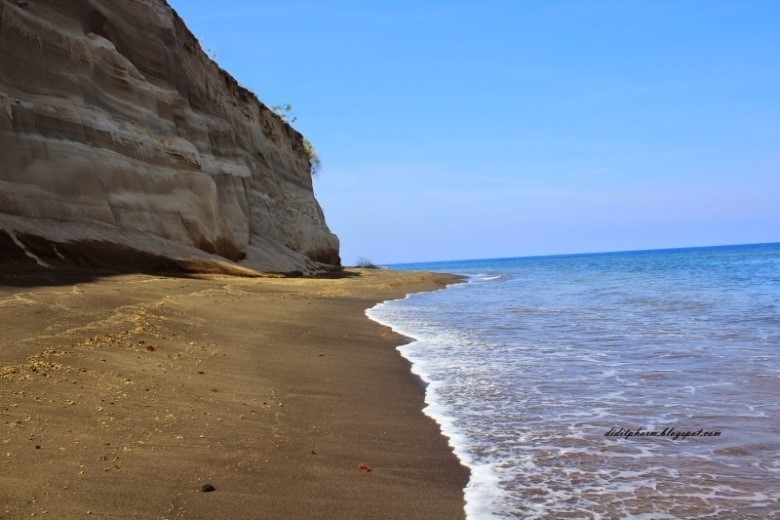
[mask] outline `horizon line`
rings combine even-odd
[[[695,249],[727,248],[734,247],[780,245],[780,241],[773,241],[771,242],[707,245],[676,247],[667,247],[647,249],[602,251],[579,252],[573,253],[544,254],[521,256],[516,256],[489,258],[476,258],[445,260],[434,260],[407,262],[382,263],[378,265],[389,267],[438,263],[470,262],[485,261],[502,261],[522,259],[562,257],[590,255],[601,255],[635,253],[643,253],[669,251],[679,251]]]

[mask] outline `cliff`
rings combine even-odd
[[[321,209],[314,197],[309,161],[302,137],[205,55],[195,37],[164,0],[0,0],[0,261],[6,264],[75,265],[131,270],[167,269],[314,273],[322,264],[339,264],[338,239],[328,229]]]

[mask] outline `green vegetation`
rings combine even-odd
[[[279,105],[271,106],[270,109],[276,114],[280,117],[286,122],[291,125],[297,121],[297,116],[295,116],[293,112],[293,108],[291,104],[283,104]]]
[[[310,172],[313,177],[316,177],[319,173],[321,166],[321,160],[318,153],[312,144],[308,139],[304,138],[303,143],[305,152],[309,160],[310,164]]]
[[[310,174],[314,177],[318,176],[321,166],[321,160],[318,153],[311,142],[308,139],[304,138],[303,142],[304,150],[310,164]],[[293,113],[293,108],[291,104],[272,105],[270,109],[278,116],[287,123],[291,125],[297,121],[297,116]]]

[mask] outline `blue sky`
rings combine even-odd
[[[331,229],[341,237],[343,262],[350,264],[360,255],[379,263],[464,259],[780,241],[780,2],[774,1],[443,0],[354,1],[168,0],[221,65],[269,105],[291,103],[299,120],[293,125],[313,142],[324,162],[315,189]]]

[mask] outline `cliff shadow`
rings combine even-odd
[[[66,242],[54,244],[38,237],[19,233],[12,234],[0,229],[0,287],[15,287],[64,286],[91,282],[111,277],[127,274],[148,274],[184,278],[198,277],[198,273],[169,258],[125,248],[109,242],[93,241]],[[114,266],[113,270],[102,267],[107,265]]]
[[[69,286],[99,281],[105,279],[118,276],[132,274],[145,274],[165,277],[194,279],[199,277],[194,273],[176,272],[114,271],[97,269],[58,267],[51,268],[10,265],[4,265],[0,262],[0,291],[3,287],[24,288],[29,288],[53,286]]]

